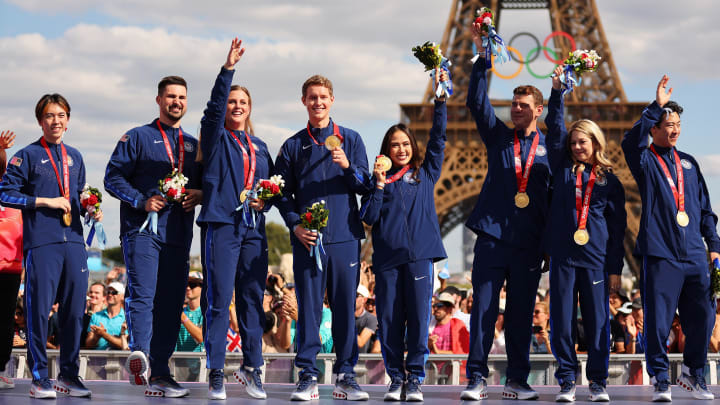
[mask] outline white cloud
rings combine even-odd
[[[711,154],[707,155],[702,155],[697,157],[697,159],[704,177],[715,177],[720,176],[720,154]]]

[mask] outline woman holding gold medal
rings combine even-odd
[[[267,398],[262,386],[260,368],[263,364],[261,352],[263,330],[265,318],[262,303],[268,265],[267,242],[263,212],[270,208],[262,200],[252,196],[257,179],[268,179],[273,166],[266,144],[252,134],[250,118],[252,104],[248,90],[232,83],[235,66],[245,51],[236,37],[232,42],[226,61],[218,75],[202,120],[200,144],[204,166],[202,210],[197,220],[202,229],[203,266],[206,289],[207,307],[205,311],[206,331],[205,345],[209,372],[209,399],[225,399],[224,378],[225,344],[229,321],[229,307],[235,290],[237,316],[242,341],[243,365],[233,374],[237,381],[246,386],[247,393],[254,398]],[[248,212],[256,219],[248,220]]]
[[[424,369],[428,351],[428,325],[430,318],[433,287],[433,263],[447,257],[441,238],[434,202],[434,185],[440,176],[444,155],[447,114],[444,98],[435,100],[433,121],[424,161],[420,157],[416,139],[405,125],[397,124],[388,129],[381,144],[381,155],[377,157],[374,167],[375,189],[362,198],[361,218],[367,225],[372,225],[373,255],[373,267],[376,278],[376,305],[379,337],[386,369],[391,381],[385,400],[423,401],[420,386],[425,376]],[[435,75],[437,83],[448,79],[445,70]],[[407,361],[402,361],[407,337]]]
[[[30,396],[37,398],[56,398],[56,391],[73,396],[89,397],[91,393],[78,377],[78,359],[88,279],[87,266],[81,218],[84,213],[80,203],[80,195],[85,184],[85,168],[80,152],[62,142],[70,116],[70,105],[61,94],[46,94],[37,103],[35,111],[37,120],[43,131],[42,137],[19,151],[10,160],[0,188],[1,205],[22,210],[24,265],[26,272],[25,303],[28,332],[28,360],[32,377]],[[46,347],[50,307],[56,302],[60,302],[59,320],[63,332],[60,344],[60,372],[54,384],[49,380]],[[98,209],[93,217],[98,221],[102,220],[102,211]]]
[[[548,112],[545,122],[548,128],[546,139],[549,161],[553,175],[553,192],[545,239],[545,248],[550,257],[550,318],[552,322],[551,338],[552,350],[559,364],[555,375],[562,389],[555,399],[560,402],[575,401],[575,378],[579,368],[574,345],[573,328],[577,318],[577,301],[578,291],[588,348],[587,374],[591,401],[609,401],[605,387],[608,371],[609,341],[609,290],[618,291],[624,256],[623,240],[626,223],[625,200],[622,184],[611,171],[611,163],[605,154],[606,140],[601,130],[593,121],[582,119],[573,123],[568,131],[565,126],[561,79],[562,67],[557,67],[553,79],[553,87],[548,104]]]

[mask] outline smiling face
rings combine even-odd
[[[413,148],[410,139],[406,133],[397,129],[392,135],[389,142],[389,157],[395,167],[401,167],[407,165],[411,160],[413,156]]]
[[[656,126],[651,127],[650,132],[653,139],[653,143],[661,147],[674,147],[676,144],[681,132],[681,125],[680,116],[675,111],[669,115],[665,114],[662,121]]]
[[[175,84],[171,84],[166,86],[162,94],[156,97],[156,101],[159,107],[160,115],[160,119],[164,124],[173,126],[178,123],[185,113],[187,108],[187,90],[185,86]]]
[[[54,143],[59,143],[66,130],[69,119],[69,113],[60,104],[54,103],[48,104],[38,122],[42,129],[44,138],[49,142]]]
[[[511,109],[511,119],[515,127],[519,129],[524,129],[534,127],[543,110],[543,104],[537,105],[536,106],[533,95],[527,94],[529,95],[514,95],[512,100]]]
[[[230,92],[227,102],[227,109],[225,119],[225,123],[226,127],[236,130],[246,130],[246,122],[250,115],[251,111],[251,106],[249,97],[247,93],[240,89],[238,89]]]
[[[307,88],[303,97],[302,96],[302,101],[307,110],[310,123],[314,127],[326,127],[329,123],[329,113],[334,101],[334,97],[326,86],[319,85],[312,85]]]
[[[591,164],[595,163],[594,160],[594,147],[592,138],[587,133],[576,130],[572,132],[570,140],[570,148],[574,161],[585,162]]]

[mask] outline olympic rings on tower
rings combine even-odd
[[[520,32],[514,35],[508,43],[507,49],[510,56],[513,60],[519,64],[519,68],[511,74],[507,75],[500,74],[495,68],[494,62],[496,56],[492,56],[491,62],[492,66],[491,71],[498,77],[502,79],[512,79],[518,76],[522,71],[523,65],[526,65],[529,73],[534,77],[538,79],[544,79],[550,77],[557,66],[562,64],[564,60],[559,58],[555,51],[547,46],[550,39],[556,36],[561,36],[570,40],[571,50],[576,49],[576,42],[574,38],[566,32],[560,31],[554,31],[545,38],[541,47],[539,40],[532,33],[526,32]],[[530,67],[530,63],[536,60],[540,54],[540,50],[542,50],[547,60],[555,64],[549,74],[545,75],[540,75],[534,72]],[[520,51],[512,46],[513,41],[522,36],[528,36],[535,41],[537,46],[529,51],[524,59]]]

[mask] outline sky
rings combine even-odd
[[[441,41],[452,0],[343,1],[331,0],[302,1],[284,0],[263,2],[242,0],[200,2],[187,0],[121,1],[95,0],[0,0],[0,129],[17,133],[16,146],[8,151],[10,155],[42,135],[33,113],[36,101],[47,92],[63,93],[73,108],[65,141],[83,152],[90,185],[101,187],[105,166],[118,139],[129,129],[150,122],[157,116],[156,85],[161,77],[177,73],[188,80],[188,112],[182,122],[185,131],[195,134],[217,72],[225,60],[232,37],[242,38],[247,51],[237,66],[234,82],[248,87],[253,97],[252,119],[256,134],[266,141],[274,157],[285,139],[305,125],[307,116],[300,99],[304,79],[318,72],[332,79],[336,98],[331,115],[340,124],[357,130],[364,139],[369,157],[376,155],[385,130],[400,119],[399,103],[420,103],[429,78],[409,50],[424,41]],[[597,0],[597,7],[629,102],[652,102],[659,77],[667,73],[675,90],[672,97],[685,107],[679,148],[699,158],[715,207],[720,206],[720,146],[713,120],[717,115],[717,94],[719,90],[720,30],[713,16],[720,15],[720,4],[712,0],[685,0],[681,6],[669,0]],[[551,32],[548,11],[503,11],[500,34],[507,39],[526,30],[543,39]],[[516,84],[532,84],[547,92],[551,81],[533,79],[525,70],[514,80],[492,80],[491,98],[508,99]],[[119,245],[119,202],[108,196],[103,203],[109,246]],[[463,270],[458,228],[445,238],[451,272]],[[551,70],[549,62],[538,61],[532,68],[540,73]],[[531,43],[518,40],[515,47],[527,53]],[[282,222],[275,209],[268,215],[271,221]],[[200,252],[196,236],[192,254]],[[505,72],[513,72],[516,66],[507,65]]]

